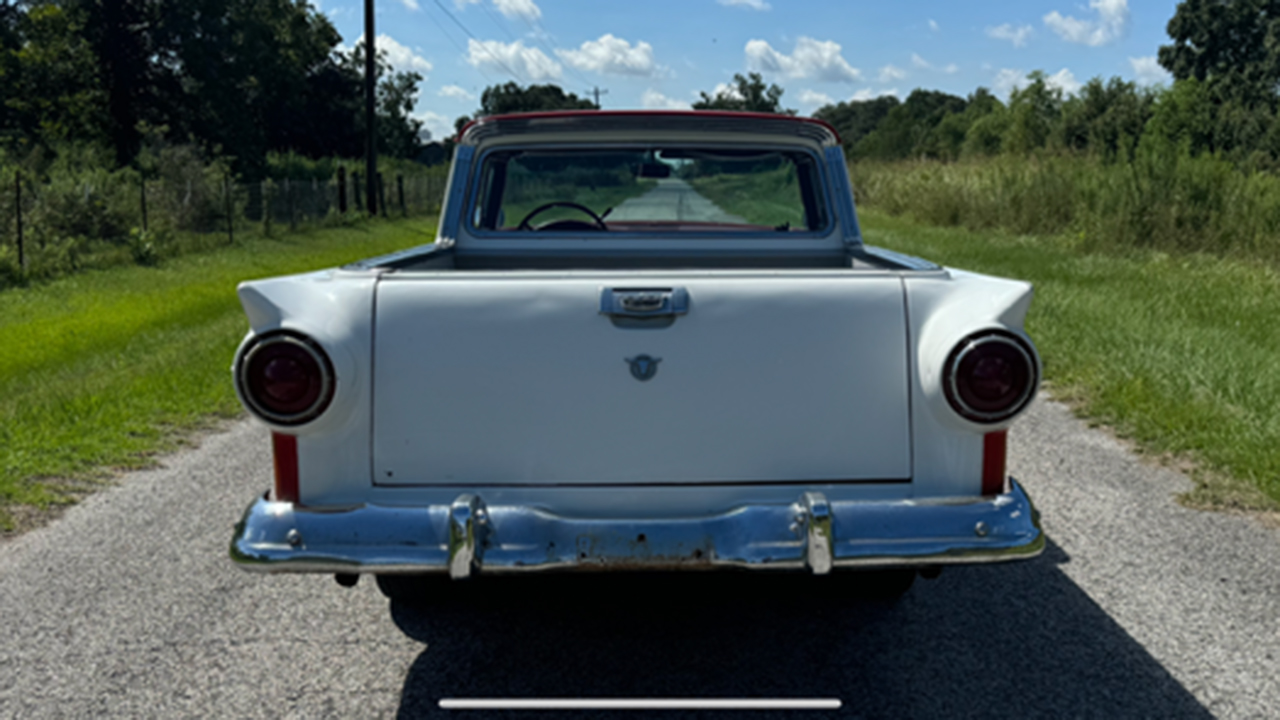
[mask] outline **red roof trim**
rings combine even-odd
[[[701,117],[784,120],[817,125],[831,132],[839,145],[842,141],[836,129],[826,121],[814,118],[772,113],[708,110],[563,110],[505,114],[479,117],[468,122],[459,132],[454,140],[459,141],[473,125],[508,120],[529,120],[586,117],[653,117],[658,116],[681,117]]]

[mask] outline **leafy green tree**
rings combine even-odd
[[[692,104],[694,110],[722,110],[795,115],[794,109],[782,109],[781,98],[785,91],[775,84],[766,85],[760,73],[749,73],[747,77],[736,73],[728,90],[716,93],[714,97],[704,92],[700,92],[700,100]]]
[[[418,86],[424,78],[416,72],[396,72],[389,64],[385,52],[379,51],[375,65],[376,77],[375,106],[378,152],[382,154],[400,158],[415,158],[421,150],[420,137],[423,123],[412,116],[418,95]],[[360,41],[346,60],[347,68],[357,87],[362,89],[365,45]],[[359,137],[363,138],[364,118],[362,103],[357,113],[357,120],[355,124]]]
[[[982,119],[994,113],[1003,113],[1005,106],[986,88],[980,87],[967,98],[967,103],[963,112],[946,114],[927,136],[924,145],[923,154],[940,159],[953,160],[960,158],[965,152],[965,147],[971,128]]]
[[[81,13],[42,1],[22,10],[8,3],[0,7],[0,44],[0,71],[3,75],[0,84],[0,130],[10,148],[32,148],[69,140],[93,142],[101,139],[103,93],[95,79],[96,59],[83,34],[84,20]]]
[[[1101,78],[1091,79],[1073,96],[1064,100],[1060,118],[1054,129],[1052,142],[1065,149],[1095,154],[1107,159],[1130,157],[1153,112],[1154,96],[1152,92],[1139,90],[1136,84],[1114,77],[1104,84]]]
[[[821,107],[813,113],[813,117],[830,123],[839,133],[849,154],[861,139],[872,132],[892,109],[901,104],[896,96],[886,95],[874,99],[862,101],[854,100]]]
[[[933,132],[948,115],[963,112],[967,106],[967,101],[963,98],[938,91],[917,89],[908,96],[907,100],[892,109],[872,132],[863,138],[855,147],[854,156],[861,158],[891,160],[934,155],[931,141]]]
[[[1061,89],[1049,86],[1045,72],[1037,70],[1028,75],[1028,85],[1013,90],[1008,104],[1009,122],[1003,141],[1003,150],[1008,153],[1025,154],[1045,146],[1053,128],[1059,120],[1063,102],[1063,94]]]
[[[482,116],[555,110],[596,109],[596,105],[591,101],[571,93],[567,93],[560,87],[553,84],[533,85],[522,87],[513,81],[502,85],[490,86],[484,90],[481,96],[481,107],[477,112],[477,116]]]
[[[139,122],[159,122],[160,101],[156,94],[164,87],[176,88],[171,69],[154,60],[163,49],[157,46],[156,37],[158,4],[135,0],[65,0],[62,4],[67,10],[83,17],[82,37],[91,49],[96,59],[95,73],[106,96],[105,113],[102,117],[102,131],[114,149],[117,165],[124,166],[136,155],[140,147]]]
[[[481,107],[471,116],[460,116],[455,121],[455,130],[460,133],[463,127],[474,118],[495,115],[560,110],[599,109],[592,101],[579,97],[572,93],[567,93],[560,87],[554,84],[532,85],[524,87],[513,81],[504,84],[487,87],[481,94]]]
[[[1217,100],[1242,103],[1247,107],[1273,103],[1280,78],[1280,0],[1182,0],[1166,28],[1173,43],[1159,48],[1158,61],[1178,80],[1194,79],[1209,83]]]

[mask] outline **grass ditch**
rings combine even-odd
[[[1198,487],[1183,500],[1196,506],[1255,511],[1280,510],[1280,364],[1280,337],[1271,318],[1280,317],[1280,273],[1265,263],[1197,254],[1173,254],[1147,249],[1107,255],[1082,251],[1078,237],[1016,235],[1004,232],[941,228],[867,209],[860,211],[866,242],[960,268],[1032,281],[1037,289],[1027,328],[1039,347],[1053,394],[1093,421],[1106,424],[1145,453],[1188,468]]]
[[[247,326],[234,289],[243,280],[329,267],[431,241],[435,220],[431,218],[362,224],[292,234],[279,239],[256,239],[215,251],[173,258],[156,267],[132,266],[85,272],[30,287],[0,293],[0,530],[21,529],[17,519],[71,501],[87,487],[110,477],[112,471],[149,466],[156,453],[176,448],[192,432],[241,412],[229,379],[230,359]]]

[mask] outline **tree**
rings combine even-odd
[[[967,101],[963,98],[938,91],[917,89],[910,94],[906,101],[893,108],[878,125],[876,129],[861,140],[855,148],[854,156],[889,160],[925,156],[936,156],[933,150],[932,133],[948,115],[963,112],[967,106]]]
[[[95,142],[101,140],[103,93],[95,78],[96,61],[92,49],[83,37],[84,20],[81,13],[50,3],[38,3],[24,9],[6,3],[0,6],[0,133],[9,148],[45,146],[62,141]]]
[[[854,100],[821,107],[813,113],[813,117],[827,122],[836,128],[842,139],[847,152],[851,154],[853,149],[862,138],[871,133],[891,110],[901,103],[894,95],[886,95],[874,99],[862,101]]]
[[[481,107],[477,112],[477,116],[495,115],[556,110],[597,109],[596,105],[591,101],[566,92],[560,87],[554,84],[534,85],[525,88],[514,82],[509,82],[503,85],[490,86],[484,90],[481,96]]]
[[[160,52],[155,36],[158,5],[137,0],[67,0],[63,4],[71,11],[82,15],[84,19],[83,36],[96,58],[96,72],[106,96],[106,112],[102,118],[103,130],[114,150],[117,164],[122,166],[130,162],[140,148],[141,137],[138,128],[142,121],[156,122],[160,104],[155,94],[167,84],[170,88],[177,87],[171,77],[165,82],[170,70],[152,59]]]
[[[377,131],[377,146],[380,154],[401,158],[415,158],[422,149],[421,137],[423,122],[411,116],[418,98],[418,86],[424,78],[416,72],[396,72],[391,66],[384,51],[379,51],[376,63],[375,119]],[[346,59],[347,68],[359,87],[363,76],[365,44],[361,40]],[[363,137],[364,117],[362,108],[357,111],[356,128],[359,136]]]
[[[455,121],[455,129],[459,134],[462,128],[474,118],[497,115],[545,111],[599,109],[593,102],[572,93],[567,93],[560,87],[554,84],[534,85],[523,87],[513,81],[504,84],[487,87],[481,94],[481,107],[471,116],[460,116]]]
[[[1008,105],[1009,123],[1003,142],[1004,152],[1025,154],[1046,145],[1052,130],[1059,119],[1063,103],[1062,89],[1049,86],[1047,76],[1043,71],[1037,70],[1027,75],[1031,83],[1012,91]]]
[[[735,73],[732,86],[717,91],[713,97],[704,92],[700,92],[701,100],[692,104],[694,110],[725,110],[795,115],[794,109],[781,109],[780,102],[784,90],[775,84],[766,85],[760,73],[750,73],[746,77]]]
[[[1280,0],[1182,0],[1166,28],[1173,43],[1159,48],[1158,61],[1178,80],[1194,79],[1208,83],[1218,100],[1238,102],[1250,107],[1260,104],[1273,105],[1280,76]]]
[[[1101,78],[1091,79],[1073,96],[1063,102],[1060,119],[1053,132],[1055,144],[1066,149],[1091,153],[1110,159],[1130,157],[1152,113],[1153,95],[1146,91],[1140,91],[1134,83],[1115,77],[1104,84]]]

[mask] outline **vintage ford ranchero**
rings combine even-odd
[[[948,565],[1034,558],[1045,546],[1037,514],[1023,488],[1005,474],[1006,430],[1036,395],[1040,358],[1022,327],[1032,293],[1028,284],[951,269],[863,244],[840,140],[832,127],[813,119],[747,113],[580,111],[487,117],[460,133],[435,243],[328,271],[243,283],[238,292],[252,328],[233,359],[234,384],[245,407],[271,430],[275,487],[254,501],[235,530],[230,555],[248,571],[331,573],[347,586],[369,573],[392,598],[422,579],[553,570],[779,569],[823,574],[854,569],[904,592],[914,577]]]

